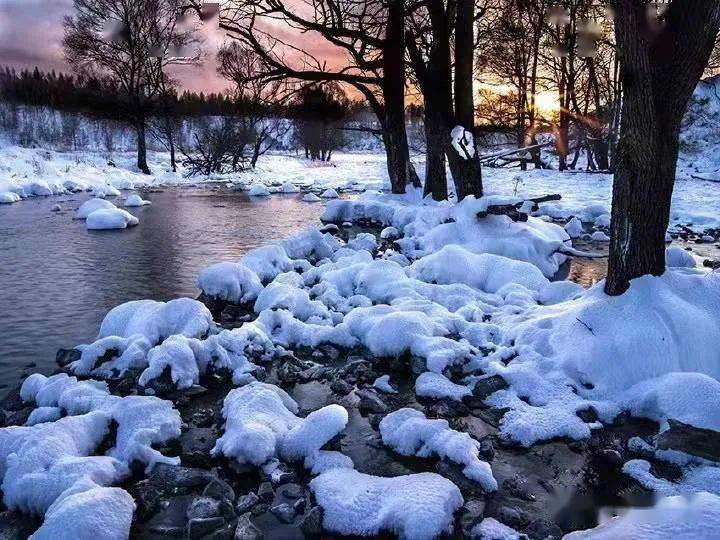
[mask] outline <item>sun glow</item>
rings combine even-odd
[[[537,111],[542,115],[547,116],[555,113],[560,110],[560,104],[558,98],[557,93],[552,91],[542,91],[537,94],[535,98],[535,103]]]

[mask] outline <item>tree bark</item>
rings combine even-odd
[[[144,118],[139,118],[136,123],[137,145],[137,166],[140,171],[149,176],[151,173],[147,164],[146,128],[146,123]]]
[[[475,119],[473,83],[474,37],[474,0],[458,0],[455,24],[455,75],[454,80],[455,98],[455,123],[473,134],[473,150],[470,156],[460,156],[453,146],[448,146],[448,156],[459,201],[470,195],[481,197],[483,193],[482,178],[482,170],[475,140]]]
[[[660,275],[665,271],[665,234],[669,223],[671,199],[674,186],[680,124],[689,99],[709,58],[720,23],[720,2],[716,0],[687,0],[670,4],[663,26],[658,29],[647,19],[645,3],[632,0],[616,0],[616,37],[621,57],[621,75],[624,91],[618,158],[614,181],[609,266],[605,289],[608,295],[620,295],[629,288],[630,280],[647,274]]]
[[[421,186],[420,180],[410,160],[405,121],[405,56],[404,0],[389,0],[388,5],[388,17],[383,49],[383,75],[382,88],[384,101],[383,138],[386,150],[388,172],[391,182],[392,193],[404,194],[406,185]]]

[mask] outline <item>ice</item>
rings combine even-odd
[[[142,199],[139,195],[135,194],[131,194],[133,195],[128,196],[124,204],[125,207],[140,207],[153,204],[150,201]]]
[[[321,474],[311,481],[310,485],[317,501],[324,511],[323,526],[325,530],[345,535],[374,536],[382,532],[390,532],[405,540],[428,540],[436,538],[452,529],[453,515],[464,502],[459,490],[452,482],[434,473],[423,473],[390,478],[376,477],[345,468],[335,468]]]
[[[137,225],[139,221],[136,217],[124,210],[117,208],[111,209],[101,209],[93,211],[87,216],[86,223],[87,229],[92,230],[124,229],[128,227]]]
[[[76,217],[78,219],[86,219],[93,212],[97,210],[104,209],[114,209],[117,207],[112,203],[103,199],[98,198],[94,198],[87,201],[81,205],[77,212]]]
[[[223,262],[206,267],[200,273],[198,279],[198,286],[204,294],[212,298],[236,304],[241,304],[254,301],[263,289],[259,276],[243,264],[228,262]]]
[[[680,538],[690,540],[709,540],[716,537],[720,524],[720,497],[707,493],[700,493],[691,497],[675,496],[662,499],[653,508],[633,508],[620,517],[612,519],[593,529],[574,532],[565,536],[565,540],[601,540],[632,539],[673,540]]]
[[[489,464],[479,459],[479,443],[465,433],[450,429],[448,422],[442,419],[428,420],[422,412],[408,408],[402,408],[387,415],[380,423],[379,428],[383,443],[389,446],[402,455],[408,456],[429,457],[435,454],[442,459],[447,459],[464,466],[463,472],[467,477],[476,482],[487,492],[495,492],[499,487],[494,478]]]
[[[21,197],[17,194],[13,192],[0,192],[0,204],[10,204],[21,201]]]
[[[286,392],[273,385],[258,382],[254,382],[232,391],[225,397],[222,412],[226,422],[224,433],[217,441],[212,451],[214,455],[222,454],[241,463],[248,463],[259,466],[277,457],[291,461],[303,460],[316,453],[330,440],[343,430],[348,420],[347,411],[338,405],[329,405],[313,412],[304,419],[297,416],[298,405]]]
[[[565,230],[571,238],[579,238],[584,234],[584,230],[582,222],[578,217],[573,217],[564,227]]]

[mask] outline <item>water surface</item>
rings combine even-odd
[[[237,260],[248,250],[288,236],[312,224],[318,224],[324,204],[302,202],[299,195],[276,195],[253,201],[246,194],[224,190],[171,188],[161,192],[142,194],[154,205],[131,210],[140,220],[140,225],[124,231],[86,231],[84,222],[73,220],[77,207],[89,197],[83,194],[63,197],[33,198],[14,205],[0,205],[0,396],[4,394],[26,375],[33,372],[51,373],[55,368],[55,355],[58,348],[68,348],[93,340],[106,311],[123,302],[146,298],[165,301],[182,296],[196,297],[199,292],[194,283],[201,268],[216,262]],[[61,213],[51,211],[57,203],[67,212]],[[120,199],[111,199],[115,204],[122,205]]]

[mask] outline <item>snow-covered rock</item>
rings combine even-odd
[[[137,225],[139,222],[138,218],[126,211],[118,208],[102,209],[93,211],[87,216],[86,223],[87,230],[100,230],[123,229],[128,227]]]
[[[210,297],[235,304],[239,304],[254,301],[263,288],[262,284],[258,275],[243,264],[228,262],[224,262],[208,266],[200,272],[198,279],[198,286],[204,294]]]
[[[111,185],[98,185],[93,189],[92,196],[100,198],[115,197],[119,197],[121,194],[119,190]]]
[[[501,523],[493,518],[484,518],[481,522],[476,524],[470,531],[470,538],[473,540],[520,540],[521,538],[520,534],[516,530]]]
[[[571,238],[579,238],[584,234],[584,230],[582,221],[577,217],[573,217],[564,227],[565,230]]]
[[[605,232],[601,231],[596,231],[591,234],[591,240],[595,242],[609,242],[610,238]]]
[[[465,397],[471,395],[471,391],[469,387],[453,383],[446,377],[440,373],[426,372],[419,375],[416,381],[415,388],[416,395],[420,397],[426,397],[434,399],[439,399],[448,398],[459,401]]]
[[[306,193],[302,198],[303,201],[308,202],[318,202],[322,200],[322,199],[313,193],[309,192],[311,193]]]
[[[248,193],[252,197],[266,197],[270,195],[270,191],[269,191],[268,187],[263,184],[255,183],[257,184],[253,184]]]
[[[290,182],[285,182],[281,187],[280,191],[283,193],[289,194],[294,193],[299,193],[300,189],[296,186]]]
[[[0,192],[0,204],[10,204],[21,201],[21,197],[16,193],[7,191],[8,192]]]
[[[450,429],[448,422],[442,419],[428,420],[422,412],[407,407],[387,414],[380,423],[379,428],[383,443],[389,446],[402,455],[425,457],[436,455],[442,459],[447,459],[464,466],[463,472],[467,477],[476,482],[487,492],[497,491],[498,485],[493,475],[489,464],[479,459],[479,443],[467,434]]]
[[[339,196],[338,192],[334,189],[330,188],[322,192],[320,196],[321,198],[330,199],[335,199],[339,197]]]
[[[81,220],[86,218],[93,212],[97,210],[104,209],[114,209],[117,207],[112,203],[103,199],[98,198],[94,198],[87,201],[81,205],[76,214],[76,218]]]
[[[463,503],[463,498],[458,488],[450,481],[435,473],[423,473],[390,478],[376,477],[345,468],[335,468],[321,474],[311,481],[310,485],[318,503],[324,510],[323,526],[326,530],[344,535],[375,536],[384,531],[392,533],[405,540],[431,540],[452,529],[453,515]]]
[[[384,393],[391,394],[397,394],[398,392],[390,383],[390,376],[386,374],[379,377],[373,382],[373,387],[380,391]]]
[[[145,200],[140,197],[140,195],[134,194],[128,196],[124,204],[125,207],[140,207],[152,204],[151,201]]]

